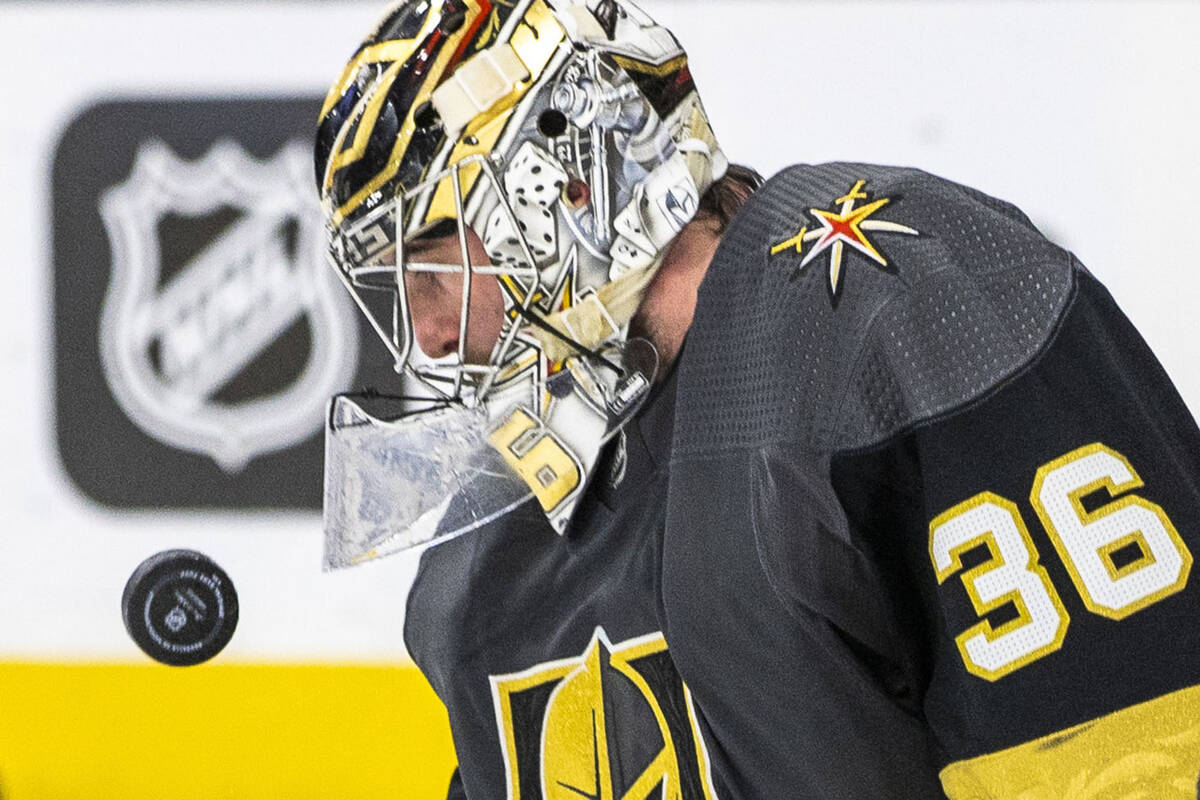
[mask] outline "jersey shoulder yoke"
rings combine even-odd
[[[771,179],[736,215],[704,280],[680,367],[676,454],[790,442],[829,452],[868,446],[918,422],[970,401],[1031,361],[1049,339],[1070,296],[1076,264],[1072,256],[1046,239],[1015,206],[920,170],[849,163],[792,166]]]

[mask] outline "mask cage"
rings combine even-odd
[[[462,171],[475,166],[480,170],[473,192],[492,194],[515,233],[527,265],[537,263],[489,157],[475,154],[462,160],[354,220],[328,228],[327,260],[394,360],[396,373],[409,377],[439,400],[473,406],[486,399],[516,347],[517,337],[526,324],[538,320],[532,306],[541,284],[541,275],[535,266],[470,265]],[[416,337],[404,274],[417,273],[459,273],[463,277],[460,303],[458,351],[444,361],[420,364],[415,356]],[[415,219],[445,181],[449,181],[453,195],[460,264],[409,262],[405,255],[405,219]],[[508,296],[507,319],[487,365],[467,363],[465,350],[470,319],[470,294],[474,276],[508,277],[517,284],[519,299]],[[390,312],[382,313],[365,292],[390,294]],[[435,220],[433,225],[420,226],[427,232],[443,220]],[[537,391],[545,390],[539,375]]]

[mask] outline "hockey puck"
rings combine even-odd
[[[142,650],[155,660],[171,666],[189,666],[199,664],[217,655],[231,639],[238,621],[238,601],[235,589],[227,574],[210,559],[199,552],[179,549],[161,552],[143,561],[129,578],[123,593],[121,605],[123,620],[129,635]]]

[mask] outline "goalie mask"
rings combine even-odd
[[[727,169],[695,90],[684,53],[673,36],[627,0],[405,0],[393,8],[352,59],[324,102],[316,143],[316,175],[327,223],[330,262],[390,353],[404,389],[395,395],[340,396],[332,402],[326,441],[326,566],[342,566],[472,530],[535,496],[557,531],[564,531],[602,445],[636,412],[653,382],[657,356],[646,341],[626,341],[627,326],[668,245],[696,213],[701,195]],[[456,328],[430,346],[417,287],[432,280],[453,298]],[[490,293],[498,299],[481,312],[475,299]]]

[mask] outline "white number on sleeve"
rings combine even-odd
[[[1070,619],[1044,568],[1038,564],[1036,550],[1018,510],[1014,503],[990,492],[983,492],[941,514],[930,523],[930,553],[939,584],[963,569],[961,558],[965,552],[985,544],[992,555],[989,560],[962,573],[961,579],[979,617],[1012,602],[1019,616],[994,628],[985,618],[955,638],[967,670],[991,682],[1061,647]]]
[[[1143,482],[1125,457],[1099,442],[1081,448],[1043,466],[1037,473],[1030,499],[1089,611],[1118,621],[1185,587],[1193,558],[1163,508],[1135,495],[1124,496],[1090,512],[1083,507],[1082,497],[1103,488],[1112,496],[1142,487]],[[1124,551],[1120,566],[1113,556],[1119,551]]]

